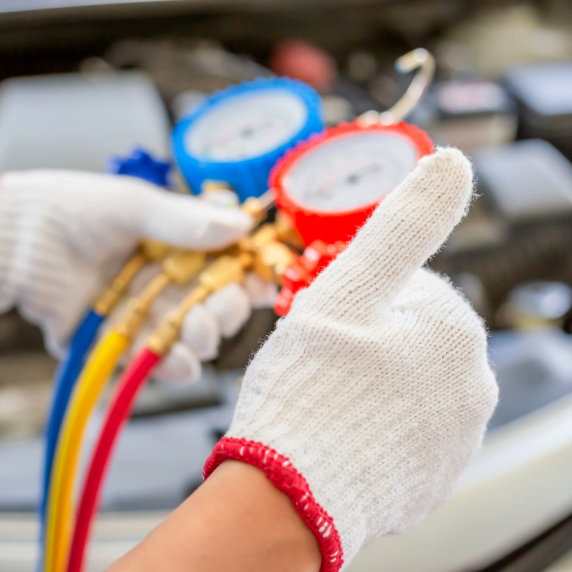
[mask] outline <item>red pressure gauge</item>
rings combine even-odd
[[[353,123],[340,125],[299,144],[279,161],[270,174],[270,186],[275,195],[278,208],[288,215],[307,245],[318,239],[330,244],[340,241],[348,242],[365,222],[382,199],[405,179],[414,168],[421,157],[432,152],[433,143],[425,132],[414,126],[403,122],[386,126],[379,124],[364,126],[355,121]]]

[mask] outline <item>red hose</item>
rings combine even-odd
[[[99,505],[100,495],[116,442],[129,416],[136,397],[150,373],[162,358],[145,347],[131,362],[121,377],[106,412],[105,421],[87,471],[80,500],[68,564],[67,572],[82,572],[85,550],[93,521]]]

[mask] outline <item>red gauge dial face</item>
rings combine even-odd
[[[352,238],[356,231],[367,219],[373,210],[385,196],[401,183],[415,167],[419,158],[431,152],[433,144],[425,133],[413,126],[402,123],[391,127],[377,126],[362,128],[354,124],[339,126],[300,145],[281,160],[271,175],[271,187],[275,190],[278,206],[290,215],[307,245],[318,238],[330,243],[340,240],[346,241]]]

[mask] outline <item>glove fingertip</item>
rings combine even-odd
[[[192,309],[185,317],[181,334],[181,341],[191,348],[202,361],[206,361],[214,359],[217,355],[220,342],[221,334],[218,323],[215,317],[203,304],[199,304]]]
[[[278,288],[275,283],[265,280],[260,277],[254,272],[251,272],[246,275],[244,282],[244,288],[249,297],[253,309],[273,308],[278,294]]]
[[[240,285],[233,283],[220,290],[205,300],[205,307],[213,313],[217,320],[223,337],[231,337],[236,334],[249,318],[251,314],[251,304],[247,293]]]
[[[179,342],[173,346],[170,352],[155,370],[153,376],[157,381],[168,384],[175,384],[179,386],[192,384],[198,381],[201,375],[202,369],[200,361],[194,352],[183,343]]]

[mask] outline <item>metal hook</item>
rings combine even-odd
[[[422,48],[418,48],[398,58],[395,63],[395,67],[399,73],[407,73],[419,68],[419,70],[405,93],[399,101],[387,111],[381,113],[371,110],[361,115],[358,120],[360,124],[364,126],[376,124],[391,125],[404,119],[417,104],[425,94],[430,84],[434,74],[435,68],[435,59],[428,51]]]

